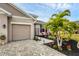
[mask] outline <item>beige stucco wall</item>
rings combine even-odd
[[[29,23],[33,23],[34,20],[30,18],[22,18],[16,17],[12,17],[12,20],[10,21],[15,22],[22,22]]]
[[[16,24],[20,24],[31,25],[31,30],[30,28],[31,32],[31,39],[35,38],[34,37],[34,20],[26,18],[27,19],[23,18],[24,19],[20,18],[12,18],[14,17],[7,18],[7,15],[3,14],[0,14],[0,33],[7,35],[6,36],[6,43],[8,41],[12,41],[12,36],[13,38],[12,33],[12,25],[16,23]],[[6,26],[6,28],[4,30],[2,26],[4,23]],[[13,23],[12,24],[12,22],[13,22]]]
[[[31,39],[35,38],[34,37],[34,22],[33,24],[34,20],[32,19],[25,18],[27,19],[23,18],[24,19],[21,18],[13,17],[9,19],[9,41],[12,41],[12,25],[15,24],[20,24],[31,25]]]
[[[36,31],[36,35],[40,35],[40,25],[38,24],[35,25]]]
[[[3,14],[0,14],[0,33],[1,35],[5,35],[6,37],[6,41],[7,43],[8,35],[8,27],[7,16]],[[4,30],[3,26],[5,23],[6,27]]]
[[[11,13],[13,14],[11,15],[20,16],[25,16],[24,14],[23,14],[13,7],[7,3],[0,3],[0,8],[2,8],[7,11]],[[28,17],[30,16],[26,16],[26,18],[27,17]]]
[[[20,16],[18,17],[12,17],[8,19],[7,20],[7,15],[3,14],[1,15],[0,13],[0,32],[1,32],[6,35],[7,39],[10,41],[12,41],[12,26],[11,22],[24,23],[22,24],[29,23],[30,23],[31,27],[31,39],[35,38],[34,37],[34,20],[27,15],[28,16],[26,16],[13,7],[7,3],[0,3],[0,8],[2,8],[7,11],[11,13],[12,15],[10,16]],[[2,26],[4,24],[6,24],[7,28],[6,26],[6,29],[3,29]],[[20,17],[27,17],[25,18],[18,18]]]
[[[9,27],[8,31],[9,35],[8,33],[8,41],[12,41],[12,27],[11,23],[12,17],[8,19],[8,25],[9,23],[8,27],[9,25],[8,29]]]

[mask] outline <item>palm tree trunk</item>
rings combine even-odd
[[[59,50],[62,50],[62,40],[60,36],[60,32],[57,32],[57,45]]]

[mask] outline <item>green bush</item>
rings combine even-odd
[[[6,38],[6,36],[5,35],[1,35],[0,38],[1,40],[5,40]]]
[[[53,48],[57,49],[59,47],[57,45],[53,45]]]
[[[41,41],[36,37],[34,37],[35,42],[36,41]]]
[[[52,40],[53,39],[55,39],[55,36],[49,35],[48,38]]]

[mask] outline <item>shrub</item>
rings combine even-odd
[[[69,41],[63,40],[62,45],[62,49],[67,50],[67,46],[68,42]]]
[[[34,40],[39,41],[40,41],[40,38],[39,40],[37,35],[36,37],[35,35]]]
[[[57,45],[53,45],[53,48],[57,49],[59,47]]]
[[[63,40],[62,47],[62,48],[66,50],[66,49],[71,48],[72,50],[76,50],[77,48],[77,43],[79,43],[75,40],[71,39],[69,40]],[[71,46],[71,47],[70,48],[70,46]]]
[[[6,38],[6,36],[5,35],[1,35],[0,38],[1,40],[5,40]]]
[[[67,42],[72,46],[70,47],[74,50],[77,49],[77,43],[79,43],[75,40],[72,39]]]
[[[53,39],[55,39],[55,36],[49,35],[48,38],[52,40]]]

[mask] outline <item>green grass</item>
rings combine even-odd
[[[75,39],[73,40],[79,41],[79,34],[72,34],[71,39]],[[68,38],[68,34],[64,34],[66,35],[62,35],[63,38]]]
[[[79,41],[79,34],[74,34],[70,37],[73,39]]]

